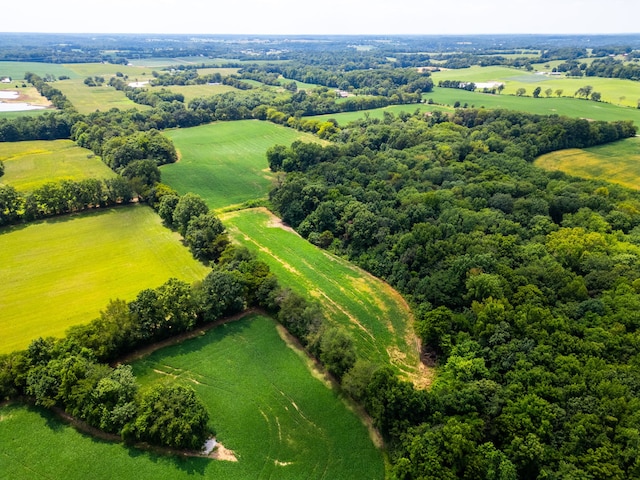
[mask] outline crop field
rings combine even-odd
[[[608,121],[621,120],[631,120],[640,126],[640,109],[615,105],[607,103],[573,98],[562,97],[538,98],[501,94],[489,94],[478,92],[469,92],[465,90],[435,87],[434,91],[422,95],[426,99],[432,99],[435,103],[453,106],[457,100],[464,106],[465,102],[469,107],[494,109],[501,108],[543,115],[565,115],[571,117]]]
[[[415,336],[412,329],[412,318],[409,308],[400,295],[387,284],[345,261],[313,245],[289,229],[283,227],[279,220],[265,209],[249,209],[223,214],[221,218],[235,241],[257,252],[259,258],[267,263],[283,285],[308,298],[318,301],[329,321],[348,330],[352,337],[359,355],[375,362],[391,365],[406,378],[420,384],[428,381],[428,373],[421,368]]]
[[[174,143],[179,153],[179,162],[161,167],[162,181],[182,193],[193,192],[203,197],[211,208],[218,209],[252,200],[266,197],[271,183],[271,175],[266,158],[266,150],[271,146],[277,144],[290,145],[294,140],[319,141],[317,137],[267,122],[254,120],[222,122],[190,128],[166,131],[165,133]]]
[[[536,159],[535,165],[546,170],[558,170],[571,175],[584,178],[605,180],[635,189],[640,189],[640,137],[635,137],[613,143],[584,149],[568,149],[546,154]]]
[[[182,382],[193,387],[207,407],[219,441],[234,452],[237,462],[191,457],[171,457],[103,441],[81,434],[43,409],[21,405],[0,407],[0,428],[3,438],[0,456],[0,476],[17,480],[38,478],[93,479],[131,478],[133,474],[138,479],[238,479],[383,479],[384,465],[381,452],[376,448],[362,422],[324,382],[311,375],[305,357],[287,346],[279,335],[275,322],[259,315],[213,329],[200,337],[160,351],[134,363],[134,370],[144,386],[156,382]],[[77,461],[81,457],[92,461]]]
[[[27,72],[35,73],[42,77],[48,74],[55,76],[55,77],[64,76],[74,77],[75,75],[73,71],[69,69],[66,65],[40,62],[20,62],[2,61],[0,64],[0,77],[11,77],[14,82],[18,81],[22,82]]]
[[[193,259],[189,250],[180,243],[179,235],[162,226],[160,218],[148,206],[132,206],[100,210],[80,215],[67,216],[0,229],[0,258],[2,285],[0,292],[0,354],[26,347],[31,340],[40,336],[61,336],[70,325],[85,323],[97,317],[100,311],[106,307],[110,299],[132,300],[140,290],[159,286],[172,276],[192,283],[204,277],[208,269]]]
[[[40,141],[6,142],[0,143],[0,159],[5,165],[5,175],[0,178],[0,183],[11,185],[20,191],[30,191],[48,182],[56,182],[62,180],[72,180],[76,181],[88,178],[95,178],[102,179],[116,177],[115,173],[102,162],[99,157],[93,155],[91,151],[78,146],[72,140],[58,140],[54,141]]]
[[[152,78],[153,69],[148,67],[116,64],[104,63],[79,63],[77,64],[65,64],[66,67],[75,74],[72,78],[78,78],[83,79],[90,76],[104,76],[107,83],[110,76],[115,76],[118,71],[128,77],[130,81],[143,80],[147,77]]]
[[[578,89],[587,85],[591,85],[593,90],[601,93],[603,102],[636,108],[640,96],[640,82],[628,80],[593,77],[576,77],[552,76],[510,68],[497,66],[485,67],[473,66],[469,68],[456,70],[446,70],[432,73],[432,78],[436,86],[440,80],[458,80],[472,82],[505,82],[505,88],[502,94],[514,95],[519,88],[526,88],[526,95],[531,96],[533,89],[540,86],[543,92],[550,87],[554,92],[558,89],[563,89],[562,96],[573,97]]]

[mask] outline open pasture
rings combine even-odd
[[[584,178],[604,180],[619,184],[632,189],[640,189],[640,137],[635,137],[608,144],[584,149],[568,149],[546,154],[535,160],[535,165],[546,170],[558,170],[571,175]]]
[[[72,140],[57,140],[55,141],[38,141],[8,142],[0,143],[0,159],[5,165],[5,175],[0,178],[0,183],[11,185],[20,191],[30,191],[48,182],[54,182],[64,180],[71,180],[76,181],[88,178],[94,178],[103,179],[115,177],[115,173],[90,151],[78,146]]]
[[[266,158],[266,150],[271,146],[277,144],[290,145],[294,140],[319,141],[317,137],[268,122],[253,120],[221,122],[191,128],[171,130],[164,132],[174,143],[179,153],[179,162],[161,167],[163,182],[171,186],[181,194],[192,192],[202,196],[211,208],[218,209],[252,200],[266,197],[271,183],[271,175]]]
[[[492,109],[505,109],[522,111],[534,114],[547,115],[563,115],[571,117],[608,121],[623,120],[632,120],[636,125],[640,125],[640,109],[620,106],[602,102],[595,102],[581,99],[561,97],[539,98],[501,94],[489,94],[455,89],[434,87],[434,91],[422,95],[426,100],[431,99],[437,104],[453,106],[457,100],[463,106]]]
[[[147,206],[127,206],[56,218],[0,229],[0,277],[2,281],[0,292],[0,354],[27,347],[32,339],[42,336],[61,336],[69,326],[94,320],[111,299],[133,300],[141,289],[157,287],[173,276],[191,283],[204,277],[208,269],[193,259],[188,249],[181,244],[179,235],[165,228],[156,214]]]
[[[221,216],[234,241],[256,251],[260,259],[267,263],[283,285],[306,297],[319,302],[330,323],[344,327],[352,336],[359,355],[380,364],[390,364],[404,377],[420,384],[428,381],[428,376],[419,363],[417,341],[412,328],[412,317],[408,306],[399,294],[387,284],[347,262],[313,245],[280,223],[279,219],[265,209],[249,209],[226,213]]]
[[[142,480],[176,480],[193,478],[238,480],[255,479],[384,479],[384,466],[381,452],[375,447],[364,425],[323,382],[311,374],[305,357],[287,346],[277,332],[275,322],[265,317],[255,316],[219,327],[198,338],[159,351],[134,363],[134,369],[143,386],[158,382],[180,382],[192,386],[207,406],[219,441],[234,452],[237,462],[194,457],[171,457],[99,440],[78,432],[45,410],[21,405],[0,407],[0,427],[3,449],[0,455],[0,476],[17,480],[40,478],[90,479],[136,478]]]
[[[563,91],[562,96],[573,97],[578,89],[587,85],[591,85],[594,91],[601,93],[603,102],[636,108],[640,98],[640,82],[628,80],[593,77],[576,77],[554,76],[512,68],[498,66],[484,67],[473,66],[469,68],[432,72],[432,78],[436,86],[440,80],[458,80],[466,82],[503,82],[505,86],[502,95],[514,95],[519,88],[525,88],[527,96],[531,96],[534,89],[539,86],[542,90],[541,97],[546,89],[551,88],[555,97],[555,91],[559,89]]]

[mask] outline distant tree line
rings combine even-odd
[[[591,76],[609,78],[616,78],[632,80],[636,81],[640,80],[640,64],[626,62],[608,57],[603,59],[594,59],[591,64],[586,67],[584,71],[584,76]]]

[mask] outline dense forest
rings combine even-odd
[[[640,198],[636,192],[602,182],[586,181],[537,169],[531,162],[538,154],[561,148],[582,147],[635,135],[636,128],[629,123],[609,124],[557,117],[541,117],[507,111],[459,110],[453,117],[413,115],[355,122],[342,130],[337,144],[326,147],[300,143],[272,148],[267,154],[272,170],[287,172],[285,179],[269,196],[281,217],[312,242],[344,256],[395,286],[411,301],[417,315],[416,328],[423,341],[425,355],[438,365],[438,377],[430,390],[418,392],[383,369],[371,374],[355,392],[391,445],[393,479],[636,478],[640,475],[638,413],[640,390],[637,311],[639,306]]]

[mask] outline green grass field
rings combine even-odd
[[[535,114],[546,115],[556,114],[572,117],[606,121],[623,120],[631,120],[640,126],[640,109],[620,106],[602,102],[595,102],[588,100],[561,97],[539,98],[501,94],[487,94],[479,92],[469,92],[464,90],[434,87],[434,91],[422,95],[426,100],[431,99],[438,104],[453,106],[457,100],[463,105],[467,103],[469,107],[493,109],[499,108],[522,111]]]
[[[245,121],[222,122],[185,129],[170,130],[164,133],[174,142],[180,156],[179,162],[161,167],[162,181],[182,194],[192,192],[202,196],[211,208],[218,209],[250,200],[263,198],[267,195],[271,182],[271,177],[266,158],[266,149],[275,144],[290,145],[294,140],[319,141],[317,137],[267,122],[249,120]]]
[[[95,178],[102,179],[116,177],[115,173],[102,162],[99,157],[94,156],[91,151],[78,146],[72,140],[57,140],[55,141],[41,141],[7,142],[0,143],[0,159],[5,165],[5,175],[0,178],[0,184],[13,185],[18,191],[30,191],[45,183],[63,180],[72,180],[76,181],[88,178]]]
[[[563,89],[562,95],[572,97],[578,89],[586,85],[591,85],[593,90],[601,93],[603,102],[625,106],[636,107],[640,97],[640,82],[628,80],[593,77],[570,77],[545,75],[518,69],[498,66],[483,67],[473,66],[469,68],[432,72],[432,78],[436,86],[440,80],[456,80],[474,82],[505,82],[505,88],[502,95],[515,94],[518,88],[526,88],[526,95],[531,96],[534,89],[540,85],[543,93],[547,88],[551,88],[554,92],[558,89]]]
[[[548,170],[559,170],[571,175],[584,178],[605,180],[635,189],[640,189],[640,137],[635,137],[613,143],[584,149],[571,149],[554,152],[539,157],[534,164],[539,167]]]
[[[279,220],[265,209],[249,209],[225,214],[221,217],[235,241],[257,252],[259,257],[268,264],[281,283],[302,295],[320,302],[324,313],[333,324],[340,325],[347,329],[353,338],[359,355],[382,364],[390,364],[406,378],[420,385],[429,381],[428,372],[421,368],[415,336],[412,329],[412,318],[408,307],[400,295],[387,284],[345,261],[311,244],[291,230],[283,228]]]
[[[30,480],[34,478],[94,479],[133,478],[144,480],[176,480],[194,478],[235,480],[258,479],[384,479],[384,463],[382,453],[374,445],[365,426],[323,382],[310,374],[306,358],[286,345],[277,332],[275,322],[264,317],[256,316],[219,327],[198,338],[160,351],[134,363],[134,368],[143,385],[159,382],[183,382],[194,387],[208,408],[219,441],[236,455],[237,462],[197,458],[164,456],[114,443],[105,442],[80,433],[42,409],[20,405],[0,407],[0,477],[15,480]]]
[[[0,354],[26,347],[31,340],[40,336],[62,336],[70,325],[84,323],[96,318],[110,299],[120,298],[131,301],[141,289],[159,286],[172,276],[191,282],[203,278],[209,270],[193,259],[188,249],[181,244],[178,235],[162,226],[160,218],[147,206],[131,206],[97,211],[79,215],[61,217],[0,230],[0,261],[3,285],[0,291]]]

